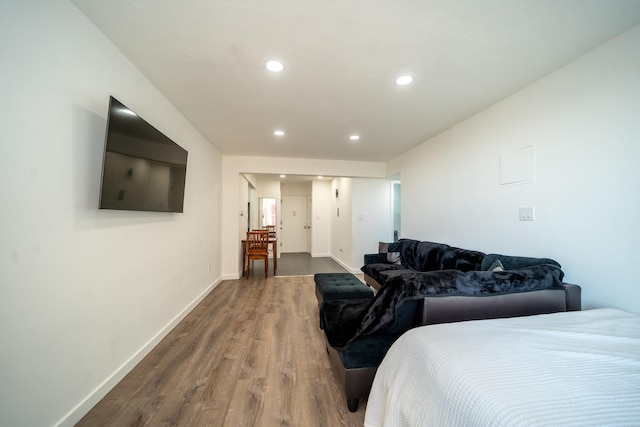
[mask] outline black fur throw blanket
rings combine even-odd
[[[428,272],[408,272],[391,277],[372,300],[336,300],[323,302],[320,309],[321,326],[325,331],[329,344],[336,349],[343,349],[359,336],[368,335],[379,331],[384,333],[385,329],[394,324],[396,313],[404,301],[419,299],[428,296],[483,296],[531,291],[561,286],[564,275],[561,269],[553,265],[543,264],[519,269],[496,272],[488,271],[472,271],[464,273],[458,270],[444,270]]]

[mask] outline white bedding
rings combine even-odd
[[[612,309],[598,309],[583,311],[425,326],[407,332],[392,346],[378,370],[368,399],[365,420],[365,427],[428,426],[602,426],[617,425],[640,426],[640,316]]]

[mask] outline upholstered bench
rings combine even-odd
[[[373,298],[374,294],[372,289],[361,281],[354,275],[350,273],[318,273],[314,275],[314,279],[316,290],[316,295],[319,305],[324,301],[335,300],[358,299],[366,299]]]
[[[332,347],[325,333],[326,349],[336,378],[344,390],[349,411],[356,412],[358,408],[360,398],[367,395],[372,385],[377,369],[389,348],[400,335],[417,324],[417,316],[422,314],[420,300],[406,300],[398,308],[394,321],[387,326],[370,335],[364,335],[357,338],[344,348],[338,349]],[[371,301],[361,299],[347,301],[341,300],[328,301],[322,304],[322,309],[320,313],[320,324],[322,329],[331,322],[335,309],[332,310],[332,306],[339,307],[346,303],[353,307],[360,306],[365,307],[369,305]],[[328,307],[329,313],[325,312]]]

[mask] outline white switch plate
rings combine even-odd
[[[530,207],[520,207],[519,210],[519,220],[522,221],[534,221],[535,219],[535,211],[533,206],[528,206]]]

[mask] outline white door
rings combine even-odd
[[[279,237],[281,240],[281,253],[296,253],[308,251],[307,238],[308,233],[307,204],[307,196],[283,196],[281,206],[282,215],[281,230]]]

